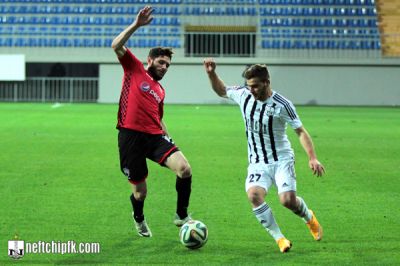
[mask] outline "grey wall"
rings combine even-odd
[[[273,88],[288,96],[294,103],[301,104],[336,105],[400,105],[400,66],[338,66],[275,66],[271,67],[271,75]]]
[[[271,82],[272,88],[290,99],[296,104],[341,105],[400,105],[400,66],[388,64],[363,64],[355,65],[345,64],[317,65],[268,63],[271,76]],[[228,101],[215,95],[211,88],[207,77],[203,69],[202,58],[187,63],[179,62],[172,64],[167,74],[161,82],[166,89],[166,103],[210,104],[227,103]],[[118,102],[122,81],[122,67],[118,63],[114,64],[101,64],[100,69],[100,82],[99,103],[114,103]],[[241,75],[246,63],[231,63],[226,61],[217,65],[217,72],[227,85],[242,85],[244,81]]]

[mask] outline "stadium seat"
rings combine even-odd
[[[111,47],[112,41],[112,39],[104,39],[103,44],[104,47]]]
[[[267,40],[262,40],[262,44],[261,47],[265,49],[270,49],[271,47],[271,41]]]
[[[11,47],[12,45],[12,38],[0,38],[0,46]]]

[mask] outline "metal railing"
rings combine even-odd
[[[222,32],[218,33],[210,32],[187,32],[184,34],[185,42],[185,57],[200,57],[211,56],[218,57],[216,56],[227,57],[254,57],[256,54],[256,32]]]
[[[24,81],[0,81],[0,101],[7,102],[97,102],[98,96],[98,78],[60,78],[38,77],[31,77],[33,78],[28,78]]]

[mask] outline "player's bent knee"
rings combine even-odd
[[[262,204],[264,201],[264,199],[262,195],[257,191],[249,191],[247,195],[249,200],[254,206],[258,206]]]
[[[187,178],[192,176],[192,172],[191,167],[188,162],[185,162],[180,164],[177,170],[177,175],[182,178]]]
[[[147,191],[137,191],[133,193],[136,200],[140,201],[144,201],[147,195]]]
[[[290,197],[282,197],[280,200],[281,204],[285,207],[292,210],[295,209],[296,209],[296,202],[295,198],[294,200]]]
[[[281,204],[285,207],[290,209],[291,208],[291,204],[290,201],[283,200],[282,202],[281,200]]]

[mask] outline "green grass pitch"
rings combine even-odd
[[[229,105],[216,106],[166,105],[164,119],[173,138],[189,160],[193,170],[193,184],[190,209],[193,217],[204,222],[209,228],[209,241],[202,249],[191,251],[181,245],[178,238],[178,230],[172,223],[176,205],[175,178],[171,172],[153,163],[149,162],[148,197],[145,203],[145,214],[153,233],[153,239],[139,238],[133,228],[129,198],[130,187],[119,169],[116,122],[117,105],[78,104],[55,106],[48,104],[23,104],[1,103],[0,108],[0,265],[11,263],[28,265],[35,264],[117,264],[270,265],[400,265],[400,213],[398,208],[400,200],[400,112],[400,108],[334,107],[297,107],[298,113],[313,138],[320,161],[325,165],[327,172],[323,178],[314,177],[308,168],[306,155],[292,130],[287,128],[296,154],[296,168],[298,183],[298,192],[315,212],[324,229],[324,240],[316,243],[301,220],[279,204],[275,189],[266,197],[283,232],[293,243],[292,251],[282,255],[273,241],[258,223],[253,215],[244,190],[247,161],[247,152],[244,128],[238,107]],[[15,232],[25,242],[52,241],[100,242],[101,254],[26,254],[19,262],[7,257],[7,240],[13,239]]]

